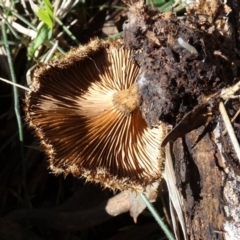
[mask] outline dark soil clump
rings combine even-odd
[[[124,23],[124,40],[127,47],[134,50],[133,58],[140,66],[140,73],[137,81],[140,98],[140,108],[143,116],[149,127],[154,127],[160,120],[173,125],[180,121],[183,116],[197,105],[202,103],[208,96],[233,83],[234,77],[234,57],[228,49],[232,42],[229,36],[212,25],[207,21],[201,21],[195,16],[188,16],[187,20],[179,20],[174,13],[160,13],[154,10],[150,10],[140,2],[129,8],[128,22]]]

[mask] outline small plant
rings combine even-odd
[[[42,5],[43,6],[39,6],[35,4],[34,4],[32,0],[30,0],[30,2],[32,9],[41,22],[39,24],[37,28],[37,33],[36,37],[29,46],[28,50],[28,54],[31,59],[38,48],[40,46],[44,44],[51,39],[54,25],[54,17],[52,5],[50,1],[48,0],[43,0]]]

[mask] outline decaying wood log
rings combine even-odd
[[[222,173],[221,168],[218,163],[217,153],[218,151],[215,143],[210,133],[205,132],[204,126],[189,133],[183,138],[178,138],[173,147],[173,152],[175,159],[175,170],[178,186],[183,196],[184,204],[183,203],[188,232],[192,239],[223,239],[222,229],[224,218],[224,213],[222,201]]]
[[[151,9],[145,6],[142,0],[129,5],[128,21],[124,26],[124,38],[126,47],[134,50],[133,59],[140,67],[140,73],[137,81],[140,98],[140,109],[149,127],[156,127],[162,121],[172,126],[173,130],[164,140],[163,145],[172,140],[172,153],[178,190],[182,197],[182,208],[184,213],[187,232],[189,239],[240,239],[240,212],[239,208],[240,202],[240,166],[236,151],[233,147],[231,140],[226,132],[218,106],[223,97],[219,94],[222,90],[239,82],[239,58],[237,46],[238,40],[238,18],[239,10],[236,1],[225,3],[217,0],[213,1],[200,1],[187,7],[186,19],[180,21],[174,13],[160,13],[155,9]],[[233,99],[227,98],[226,105],[227,112],[230,118],[234,118],[233,127],[239,142],[240,136],[240,117],[236,114],[240,107],[239,99]],[[239,88],[235,93],[239,95]]]

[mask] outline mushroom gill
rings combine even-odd
[[[162,171],[163,155],[160,145],[161,141],[165,135],[165,128],[161,125],[157,128],[149,129],[141,115],[138,106],[138,96],[135,82],[139,69],[131,60],[131,52],[124,48],[121,40],[103,42],[98,39],[94,39],[87,45],[73,50],[60,60],[39,67],[34,73],[31,90],[26,96],[26,118],[40,139],[50,160],[50,169],[56,174],[62,173],[66,176],[70,173],[77,177],[84,177],[88,181],[100,183],[102,186],[120,190],[131,189],[137,191],[143,191],[147,185],[160,180]]]

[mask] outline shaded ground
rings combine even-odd
[[[103,190],[100,186],[85,184],[83,180],[69,177],[65,179],[61,176],[57,177],[49,174],[47,160],[38,147],[38,143],[25,124],[23,128],[24,138],[24,158],[22,155],[18,134],[18,128],[14,110],[14,102],[11,86],[0,81],[0,189],[0,239],[41,239],[86,239],[156,239],[163,235],[151,215],[146,212],[139,217],[136,225],[128,213],[112,218],[104,212],[105,202],[115,194],[111,191]],[[73,20],[77,20],[70,29],[73,34],[81,44],[88,42],[90,38],[97,36],[104,38],[118,35],[122,30],[122,25],[126,18],[126,9],[121,1],[102,1],[85,1],[88,3],[80,3],[62,19],[63,24],[69,25]],[[27,39],[23,37],[17,41],[18,45],[10,45],[12,50],[15,72],[19,84],[26,85],[26,70],[35,63],[36,58],[28,62],[27,55],[27,45],[20,42]],[[64,33],[58,39],[60,47],[65,51],[77,45],[72,39]],[[0,58],[1,62],[0,73],[2,78],[11,79],[7,63],[6,56],[2,54]],[[32,12],[27,2],[27,7],[32,15],[28,16],[20,3],[16,3],[15,9],[29,20],[33,18]],[[21,112],[23,108],[24,90],[19,89]],[[61,32],[62,28],[60,26],[55,29],[54,36]],[[14,35],[8,34],[9,40],[15,41]],[[24,115],[22,111],[20,116],[24,121]],[[45,52],[44,47],[40,51]],[[158,204],[159,210],[162,207]]]

